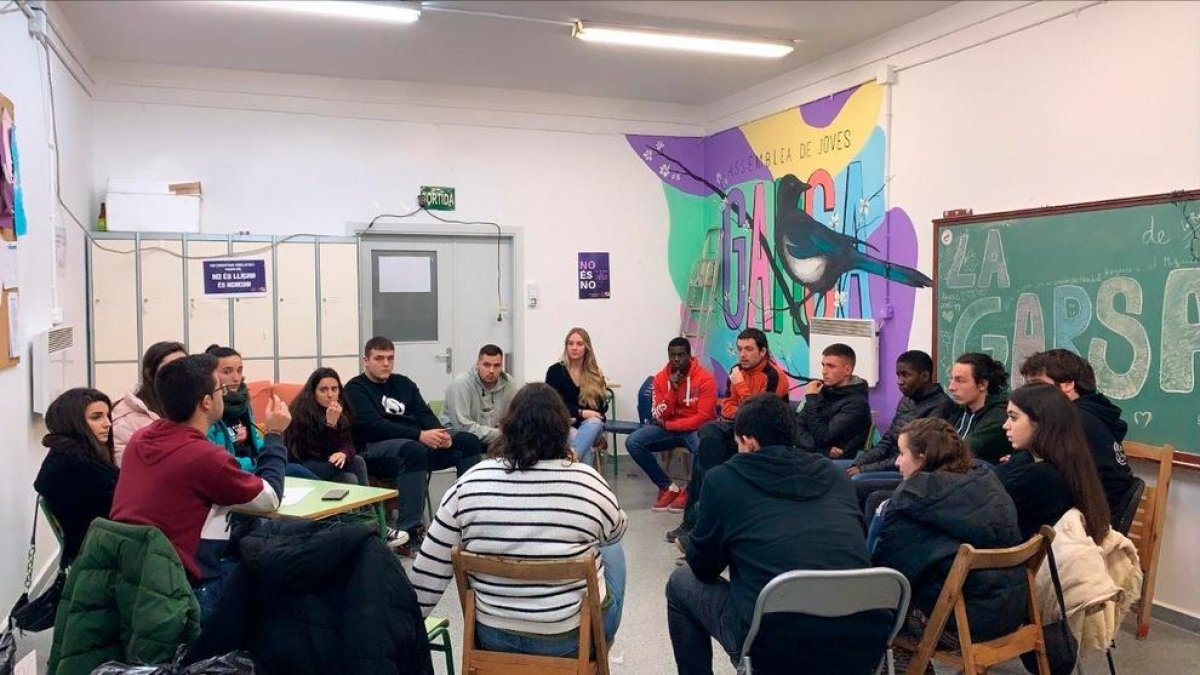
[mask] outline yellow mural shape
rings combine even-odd
[[[775,178],[791,173],[805,181],[816,169],[824,169],[833,177],[842,171],[868,141],[878,121],[884,94],[883,86],[873,81],[861,85],[849,98],[840,112],[828,126],[819,128],[811,126],[805,122],[797,107],[742,125],[741,129],[752,150]]]

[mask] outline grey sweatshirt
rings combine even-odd
[[[466,432],[477,437],[486,444],[498,435],[498,425],[518,387],[507,373],[501,372],[499,380],[490,390],[485,388],[478,375],[476,368],[472,366],[467,372],[456,377],[447,388],[445,396],[445,415],[452,430]]]

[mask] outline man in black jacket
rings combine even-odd
[[[1122,411],[1103,394],[1097,391],[1094,370],[1085,359],[1066,349],[1055,349],[1030,355],[1020,367],[1021,374],[1028,382],[1038,382],[1057,385],[1070,400],[1074,401],[1079,412],[1082,424],[1110,509],[1110,513],[1114,523],[1118,521],[1121,502],[1133,483],[1133,474],[1127,463],[1121,444],[1129,427],[1120,417]]]
[[[805,387],[805,404],[797,415],[797,448],[818,453],[834,459],[842,458],[853,459],[866,442],[872,422],[866,382],[852,373],[856,364],[856,354],[847,344],[835,343],[823,349],[821,362],[822,378],[810,381]]]
[[[393,373],[395,349],[389,338],[378,336],[369,339],[364,348],[364,372],[348,381],[345,388],[346,399],[353,413],[353,433],[355,442],[371,474],[393,479],[399,494],[399,516],[388,537],[390,546],[406,557],[415,557],[423,538],[422,511],[426,493],[428,471],[454,466],[459,476],[480,460],[483,447],[478,438],[467,432],[449,433],[427,405],[415,383],[405,376]]]
[[[739,657],[759,592],[776,574],[797,569],[858,569],[869,564],[851,480],[824,457],[791,448],[793,417],[787,402],[765,393],[741,404],[733,426],[739,453],[720,466],[710,468],[703,486],[696,525],[686,547],[686,564],[675,571],[667,584],[668,626],[679,674],[712,673],[711,637],[715,637],[735,663]],[[770,620],[753,650],[754,672],[865,672],[877,663],[857,669],[850,664],[869,650],[857,649],[876,626],[887,636],[887,621],[863,621],[863,616],[835,620],[790,616]],[[728,567],[729,582],[719,576]]]
[[[245,537],[240,544],[242,562],[232,574],[213,615],[184,660],[189,663],[239,650],[249,650],[259,672],[293,675],[430,675],[434,672],[424,623],[416,595],[399,561],[379,541],[373,527],[357,524],[282,519],[267,523]]]
[[[888,430],[877,444],[868,450],[858,454],[847,469],[847,474],[851,476],[876,472],[896,473],[895,459],[898,454],[898,435],[904,425],[915,419],[931,417],[947,418],[952,410],[954,403],[940,385],[933,381],[933,362],[928,354],[919,350],[910,350],[901,354],[896,361],[897,384],[902,396]]]

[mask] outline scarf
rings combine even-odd
[[[248,420],[249,404],[249,396],[247,387],[244,380],[236,391],[225,393],[223,397],[224,403],[224,410],[223,419],[226,423],[231,425]]]

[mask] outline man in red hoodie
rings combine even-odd
[[[675,486],[652,454],[667,451],[683,446],[695,455],[699,447],[698,429],[716,417],[716,387],[714,377],[692,357],[689,340],[677,336],[668,343],[668,363],[653,379],[652,417],[649,424],[632,433],[626,440],[626,448],[629,454],[660,490],[651,511],[683,512],[688,500],[688,490]]]
[[[706,471],[720,465],[738,452],[733,431],[733,421],[742,402],[758,394],[771,392],[784,400],[788,399],[789,383],[787,375],[773,363],[765,333],[759,329],[747,328],[738,334],[736,341],[738,363],[730,369],[727,397],[722,401],[719,418],[703,425],[698,432],[699,449],[694,458],[689,491],[693,497],[684,510],[682,523],[675,529],[668,532],[666,537],[669,542],[675,542],[682,550],[686,549],[686,539],[695,523],[698,512],[696,508]]]
[[[239,507],[266,512],[277,509],[282,495],[286,453],[281,434],[292,420],[286,405],[276,396],[268,403],[263,447],[255,473],[247,473],[225,449],[210,442],[205,435],[211,425],[222,418],[224,387],[216,377],[217,359],[209,354],[185,356],[161,368],[154,379],[164,411],[163,417],[133,435],[126,448],[114,496],[111,518],[120,522],[157,527],[171,541],[196,591],[204,617],[208,615],[216,601],[226,572],[233,566],[223,561],[229,538],[228,507]]]

